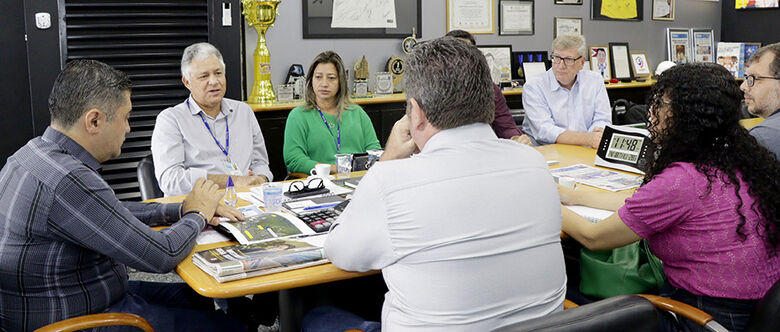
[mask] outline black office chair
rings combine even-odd
[[[759,303],[751,316],[751,320],[746,331],[751,332],[762,332],[777,331],[780,324],[780,280],[778,280]],[[713,319],[713,317],[697,308],[684,303],[663,297],[652,295],[638,294],[648,299],[659,309],[669,311],[686,318],[700,325],[709,331],[728,331]]]
[[[154,164],[151,154],[140,160],[137,166],[137,176],[142,200],[146,200],[161,197],[164,195],[160,188],[157,180],[155,176]]]
[[[517,323],[494,330],[496,332],[545,331],[575,332],[582,331],[624,331],[647,332],[655,331],[658,323],[658,313],[651,302],[639,296],[631,295],[621,295],[585,305],[572,308],[545,316]]]

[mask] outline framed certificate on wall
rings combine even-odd
[[[494,7],[494,0],[446,0],[446,17],[447,31],[458,30],[462,30],[467,31],[473,34],[491,34],[495,32]]]
[[[568,34],[576,34],[583,35],[583,29],[582,18],[566,17],[554,17],[554,34],[553,38],[555,38],[559,35]]]
[[[534,35],[534,4],[533,0],[529,1],[519,1],[499,0],[499,35]]]
[[[612,77],[625,82],[631,82],[634,78],[628,43],[609,43],[610,53],[611,57],[612,73],[615,75]]]

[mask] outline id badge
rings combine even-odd
[[[240,176],[242,175],[236,163],[228,159],[225,160],[226,166],[228,170],[229,175],[236,176]]]

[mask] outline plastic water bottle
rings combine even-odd
[[[232,177],[229,176],[224,196],[224,201],[225,205],[229,206],[234,207],[237,205],[237,196],[234,184],[232,180]]]

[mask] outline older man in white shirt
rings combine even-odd
[[[489,124],[493,121],[493,88],[487,63],[478,48],[448,37],[417,44],[408,59],[406,77],[407,114],[395,124],[382,157],[363,178],[351,202],[331,229],[325,244],[326,255],[334,265],[350,271],[381,269],[388,288],[382,312],[381,331],[485,331],[562,310],[566,278],[560,240],[561,212],[556,188],[542,155],[528,146],[497,138]],[[374,331],[379,330],[379,322],[361,322],[349,314],[335,309],[321,308],[304,318],[304,331],[346,330],[352,328]]]
[[[256,185],[272,180],[264,138],[251,108],[245,103],[224,97],[226,89],[225,66],[221,53],[209,43],[197,43],[186,48],[182,57],[182,81],[192,94],[187,100],[158,114],[152,137],[152,150],[156,176],[162,191],[168,196],[188,193],[198,178],[207,178],[222,187],[226,187],[228,176],[232,176],[234,184],[238,186]]]
[[[523,87],[523,106],[525,110],[525,118],[523,124],[523,131],[530,136],[537,145],[557,143],[597,147],[601,139],[603,129],[607,124],[611,124],[611,107],[602,76],[590,70],[583,70],[583,66],[587,61],[587,50],[585,38],[580,35],[565,34],[558,37],[553,41],[552,47],[553,51],[551,56],[553,65],[546,73],[530,79]]]

